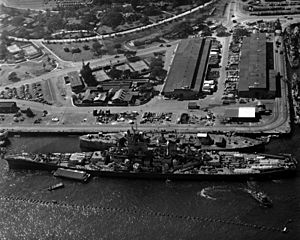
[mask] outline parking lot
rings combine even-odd
[[[0,99],[10,99],[14,98],[24,100],[26,100],[38,102],[45,104],[52,105],[53,103],[53,99],[48,85],[48,81],[42,81],[44,82],[40,82],[29,84],[24,84],[19,86],[21,87],[15,87],[11,88],[7,87],[4,90],[0,92]]]

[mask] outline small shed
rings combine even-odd
[[[189,102],[188,105],[188,109],[199,109],[199,107],[197,103],[195,102]]]
[[[212,145],[214,141],[213,140],[209,134],[207,133],[197,133],[197,137],[199,141],[199,143],[203,144],[204,145]]]
[[[226,118],[231,121],[244,121],[253,122],[258,120],[255,107],[240,107],[238,108],[226,109],[224,116]]]
[[[17,112],[19,108],[17,106],[16,102],[0,102],[0,113],[15,113]]]

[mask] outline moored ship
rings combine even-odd
[[[159,133],[139,133],[144,135],[143,136],[149,147],[153,147],[158,146],[167,142],[168,141],[176,141],[178,145],[183,146],[189,145],[201,150],[214,150],[218,151],[222,150],[227,151],[255,151],[263,149],[266,142],[262,140],[245,137],[241,136],[237,136],[230,133],[228,134],[204,133],[191,134],[187,134],[167,133],[161,132]],[[119,141],[126,142],[128,133],[101,133],[95,134],[90,134],[84,135],[79,138],[80,142],[80,146],[83,150],[96,151],[101,150],[105,150],[111,147],[116,145]],[[135,131],[132,132],[135,134]]]
[[[149,147],[142,134],[129,134],[126,146],[116,146],[106,150],[93,152],[71,153],[34,154],[26,153],[4,156],[11,169],[37,169],[50,171],[59,169],[66,169],[83,171],[94,176],[157,179],[182,180],[229,180],[233,181],[238,180],[279,178],[292,176],[296,171],[296,160],[290,155],[274,155],[243,153],[220,151],[205,151],[194,148],[196,147],[179,145],[175,142],[168,141],[155,147]]]
[[[117,158],[112,157],[102,152],[85,152],[81,161],[69,160],[78,154],[77,153],[69,154],[58,153],[48,154],[29,154],[11,155],[4,157],[11,169],[45,170],[50,171],[59,169],[81,170],[93,176],[108,177],[143,178],[150,179],[189,180],[227,180],[234,181],[254,179],[277,179],[285,177],[291,177],[296,171],[296,163],[292,157],[281,155],[271,156],[235,153],[231,152],[203,153],[198,159],[194,158],[189,161],[187,159],[179,161],[171,158],[154,158],[151,163],[148,159],[144,160],[137,158],[133,159],[126,156],[122,159],[122,155]],[[261,160],[269,162],[262,164]]]

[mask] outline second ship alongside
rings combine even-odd
[[[156,146],[149,146],[149,142],[144,138],[144,134],[140,133],[132,133],[128,132],[125,140],[121,139],[116,145],[106,150],[92,152],[35,154],[25,153],[8,155],[4,157],[11,169],[35,169],[52,171],[59,169],[67,169],[75,171],[83,171],[93,176],[108,177],[142,178],[151,179],[198,180],[230,180],[232,181],[254,179],[272,179],[292,176],[296,171],[296,161],[291,155],[273,155],[219,151],[207,151],[198,149],[194,146],[180,144],[175,141],[168,140]]]
[[[169,133],[161,132],[159,133],[138,133],[143,135],[143,138],[149,147],[153,147],[158,146],[165,143],[169,141],[175,142],[180,146],[191,146],[201,150],[214,151],[212,150],[221,151],[219,150],[228,151],[255,151],[263,149],[266,141],[246,137],[238,136],[229,133],[227,134],[206,133],[190,134],[185,134]],[[120,142],[126,142],[129,132],[121,133],[104,133],[100,132],[97,134],[90,134],[84,135],[79,137],[80,145],[81,149],[89,151],[99,151],[106,150],[117,145]]]

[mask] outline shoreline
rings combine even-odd
[[[15,135],[32,135],[30,134],[39,135],[79,135],[92,133],[103,132],[107,132],[111,133],[123,131],[126,131],[131,128],[131,125],[115,126],[106,125],[98,126],[61,126],[57,125],[47,126],[41,126],[37,127],[28,125],[26,126],[20,126],[16,127],[10,126],[4,126],[1,128],[8,130],[10,134]],[[237,129],[235,128],[198,128],[195,126],[158,126],[148,125],[150,126],[139,126],[139,130],[147,132],[155,132],[164,131],[169,132],[188,133],[188,134],[198,132],[222,133],[233,132],[240,135],[254,135],[261,136],[274,135],[287,136],[291,133],[290,129],[279,130],[269,129],[253,129],[252,131],[248,128]]]

